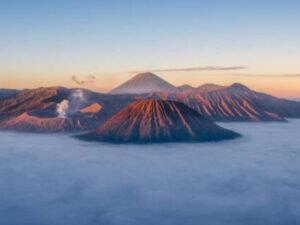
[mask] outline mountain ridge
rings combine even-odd
[[[68,100],[67,117],[75,121],[79,121],[83,131],[94,129],[104,123],[114,115],[133,102],[139,100],[167,100],[181,102],[193,109],[205,117],[217,122],[239,122],[254,121],[258,122],[273,121],[286,121],[286,118],[300,118],[300,102],[277,98],[267,94],[254,91],[242,84],[236,83],[227,86],[207,85],[205,91],[163,92],[153,92],[141,94],[106,94],[94,92],[87,89],[56,87],[45,87],[34,89],[25,89],[19,92],[17,95],[7,99],[0,100],[0,123],[16,118],[25,113],[40,119],[54,118],[59,116],[57,112],[58,105],[65,100]],[[19,130],[18,124],[10,129]],[[82,95],[83,99],[77,97]],[[192,86],[185,86],[189,88]]]
[[[253,91],[242,85],[231,85],[217,90],[200,92],[172,93],[149,93],[143,98],[150,99],[159,99],[176,101],[185,103],[186,104],[197,111],[201,114],[215,121],[228,122],[257,121],[278,121],[282,122],[286,121],[284,117],[300,117],[300,105],[299,103],[273,97],[269,95]],[[285,105],[289,105],[291,106],[284,111]],[[267,103],[271,101],[271,104]]]

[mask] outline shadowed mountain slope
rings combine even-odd
[[[7,99],[15,96],[21,91],[14,89],[0,89],[0,100]]]
[[[230,139],[240,136],[236,133],[222,128],[210,121],[200,115],[199,113],[182,103],[170,101],[152,100],[144,100],[132,103],[127,107],[110,119],[99,128],[92,132],[91,133],[80,136],[81,139],[99,141],[105,141],[118,143],[129,142],[145,143],[150,142],[192,142],[215,141],[226,139]]]

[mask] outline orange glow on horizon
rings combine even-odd
[[[195,87],[205,83],[213,83],[221,85],[230,85],[236,82],[244,84],[253,90],[273,95],[278,97],[295,98],[300,98],[300,77],[256,77],[258,76],[250,77],[237,76],[233,75],[219,74],[201,75],[176,73],[168,74],[159,73],[157,75],[174,85],[179,86],[184,84],[188,84]],[[59,79],[56,77],[47,77],[47,79],[41,79],[33,76],[31,77],[19,77],[16,79],[12,76],[0,77],[0,88],[21,89],[55,86],[74,87],[72,88],[78,87],[90,89],[94,91],[105,93],[134,76],[130,74],[125,75],[116,74],[112,75],[96,75],[96,80],[94,84],[84,85],[78,85],[71,81],[69,76],[63,76]]]

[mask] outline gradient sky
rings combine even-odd
[[[160,0],[142,1],[113,0],[89,1],[54,1],[17,1],[1,1],[0,10],[0,88],[33,88],[43,86],[61,86],[74,87],[78,85],[69,79],[74,74],[80,81],[91,75],[96,77],[95,84],[89,83],[84,87],[105,92],[133,76],[129,71],[148,71],[164,69],[215,66],[220,67],[243,66],[247,69],[220,71],[197,71],[157,72],[161,77],[176,85],[187,84],[197,86],[206,82],[213,82],[219,84],[229,84],[235,82],[241,82],[254,89],[285,97],[300,97],[300,0],[240,1],[223,0],[191,1]]]

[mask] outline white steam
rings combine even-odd
[[[68,98],[70,100],[63,99],[58,105],[57,103],[56,111],[58,115],[59,118],[66,118],[68,113],[69,117],[70,116],[75,113],[77,113],[80,109],[81,105],[83,104],[86,99],[85,98],[84,93],[81,89],[77,89],[71,93]]]
[[[69,109],[69,102],[68,100],[64,100],[62,101],[58,104],[57,105],[56,111],[57,111],[59,119],[60,118],[66,118],[68,107]]]
[[[77,99],[83,101],[85,100],[84,94],[82,90],[80,89],[78,89],[74,92],[73,92],[71,97],[74,99]]]

